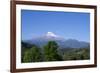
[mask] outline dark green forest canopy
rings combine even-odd
[[[54,41],[49,41],[46,45],[45,44],[43,48],[41,48],[33,44],[25,43],[26,42],[21,42],[22,47],[21,48],[21,62],[24,63],[35,62],[39,62],[54,61],[60,61],[75,60],[85,60],[90,59],[90,48],[89,47],[83,48],[61,48],[60,50],[58,44]]]

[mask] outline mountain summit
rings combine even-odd
[[[54,41],[57,40],[55,41],[60,40],[66,40],[64,38],[60,36],[55,34],[56,33],[50,32],[48,32],[44,35],[37,38],[45,39],[49,41]]]
[[[57,35],[52,32],[47,32],[46,35],[47,37],[51,36],[49,37],[57,37]]]
[[[60,48],[68,48],[66,47],[73,48],[82,48],[90,46],[89,45],[89,43],[81,41],[79,41],[75,39],[66,39],[60,36],[55,34],[56,33],[51,32],[47,32],[45,35],[34,38],[31,39],[26,41],[27,43],[34,44],[38,46],[42,47],[48,43],[50,41],[54,41],[58,44]]]

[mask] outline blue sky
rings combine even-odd
[[[63,37],[67,39],[75,39],[81,41],[85,41],[89,42],[90,40],[90,15],[89,13],[69,12],[62,12],[58,11],[60,12],[52,11],[47,11],[31,10],[21,10],[21,20],[22,28],[21,26],[22,30],[22,40],[27,40],[32,39],[32,38],[37,36],[41,36],[47,33],[48,32],[52,32]]]

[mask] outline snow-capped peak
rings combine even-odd
[[[46,36],[57,37],[57,35],[56,35],[52,32],[47,32]]]

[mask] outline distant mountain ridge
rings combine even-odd
[[[43,36],[38,37],[28,40],[23,41],[26,42],[30,44],[34,44],[40,47],[42,47],[48,43],[48,41],[54,41],[58,44],[59,48],[82,48],[89,47],[89,43],[87,42],[80,41],[73,39],[66,39],[53,33],[54,32],[46,32],[48,33]]]

